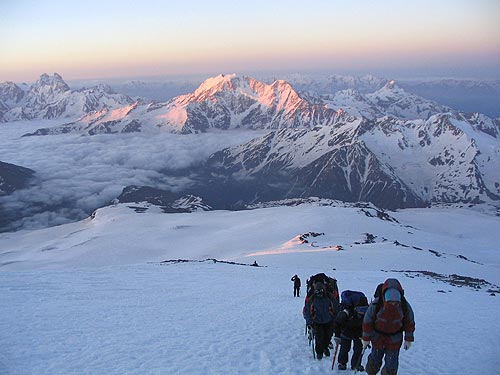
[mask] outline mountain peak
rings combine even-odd
[[[38,89],[44,86],[50,86],[57,92],[63,92],[71,90],[63,79],[62,76],[57,73],[55,73],[51,76],[45,73],[40,76],[39,80],[35,82],[32,86],[32,88]]]
[[[202,82],[198,88],[195,92],[195,94],[198,92],[214,92],[219,91],[225,87],[231,88],[231,83],[233,79],[237,78],[236,74],[219,74],[218,76],[209,78]]]
[[[384,88],[387,89],[391,90],[398,89],[399,87],[394,79],[390,79],[385,85]]]

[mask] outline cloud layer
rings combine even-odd
[[[39,121],[9,123],[0,125],[0,160],[33,169],[37,172],[34,187],[21,190],[0,199],[0,206],[6,214],[19,216],[14,228],[32,229],[61,224],[83,218],[95,209],[104,205],[119,195],[126,185],[151,185],[166,189],[177,190],[190,182],[188,177],[168,177],[163,172],[188,168],[203,161],[214,152],[229,146],[243,143],[263,133],[252,131],[219,132],[197,135],[179,135],[166,133],[154,135],[132,134],[120,134],[91,136],[69,135],[30,137],[20,137],[24,134],[38,128],[59,124],[59,122]]]

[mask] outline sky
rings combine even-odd
[[[500,4],[499,0],[384,1],[358,0],[354,1],[326,0],[303,1],[287,0],[241,2],[230,0],[203,1],[199,0],[170,1],[92,0],[83,1],[69,0],[1,0],[0,5],[0,81],[33,81],[42,73],[58,72],[66,79],[78,79],[157,76],[163,75],[268,72],[315,72],[390,74],[395,77],[430,76],[500,78]]]

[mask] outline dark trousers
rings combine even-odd
[[[316,353],[320,353],[323,354],[325,350],[328,346],[331,340],[333,333],[333,321],[332,323],[322,324],[314,323],[313,327],[315,335],[315,347]]]
[[[360,338],[351,339],[349,338],[341,337],[340,351],[339,352],[338,363],[341,364],[347,365],[348,359],[348,355],[351,348],[351,342],[354,342],[353,349],[353,354],[351,358],[351,367],[358,367],[362,349],[362,344]]]
[[[299,297],[300,291],[300,287],[294,287],[294,297]]]
[[[385,359],[385,364],[382,370],[381,375],[393,375],[397,374],[398,367],[399,363],[399,349],[394,351],[383,349],[372,349],[367,361],[366,370],[369,375],[373,375],[377,373],[382,365],[382,360]]]

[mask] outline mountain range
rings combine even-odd
[[[66,83],[59,74],[55,73],[51,76],[43,73],[36,82],[29,86],[19,86],[12,82],[5,82],[0,84],[0,122],[40,119],[77,118],[91,112],[111,108],[120,107],[131,104],[134,100],[125,95],[115,93],[108,85],[102,84],[89,88],[82,88],[78,90],[72,90]]]
[[[154,136],[160,132],[195,134],[242,129],[263,130],[268,132],[246,143],[218,151],[197,167],[178,172],[192,179],[190,186],[172,196],[155,186],[127,186],[117,201],[130,201],[130,191],[136,201],[153,201],[151,190],[156,191],[163,207],[169,207],[182,197],[198,197],[201,209],[220,208],[243,208],[259,202],[314,196],[351,202],[368,201],[385,208],[420,207],[438,203],[500,204],[500,121],[479,113],[464,113],[408,92],[390,79],[374,92],[364,92],[349,88],[327,95],[310,91],[299,93],[285,80],[266,83],[247,76],[224,74],[205,80],[194,92],[176,97],[166,102],[150,102],[114,93],[107,87],[97,86],[91,89],[71,90],[58,74],[44,75],[26,91],[11,83],[5,83],[0,86],[1,115],[3,120],[56,118],[73,120],[56,126],[38,129],[24,136],[71,134],[92,136],[98,134],[143,133]],[[384,82],[366,78],[376,86]]]

